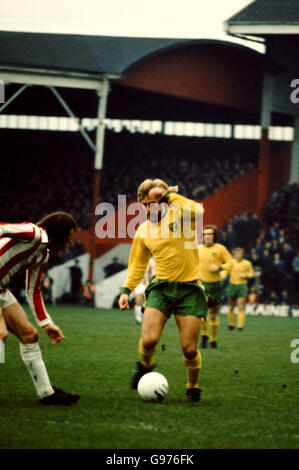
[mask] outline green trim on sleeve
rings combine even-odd
[[[159,201],[159,203],[167,203],[168,205],[169,198],[169,194],[165,194]]]
[[[121,290],[121,294],[125,294],[129,295],[131,294],[131,290],[125,287],[124,286]]]

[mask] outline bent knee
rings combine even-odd
[[[1,341],[5,342],[8,336],[8,331],[6,330],[4,330],[0,332],[0,341]]]
[[[197,356],[198,350],[198,348],[199,347],[188,344],[189,345],[184,345],[182,346],[183,354],[186,359],[192,360]]]
[[[38,341],[38,332],[34,326],[31,325],[23,329],[22,334],[21,340],[23,344],[27,344],[34,343]]]
[[[156,346],[158,342],[158,340],[157,339],[153,337],[150,337],[142,340],[143,347],[144,349],[149,351],[154,349]]]

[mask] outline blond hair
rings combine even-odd
[[[138,202],[142,202],[141,201],[149,192],[152,188],[156,187],[160,187],[166,190],[166,194],[170,193],[171,192],[178,192],[178,186],[169,186],[166,182],[161,179],[155,178],[157,179],[147,179],[142,182],[139,186],[137,192],[137,198]]]

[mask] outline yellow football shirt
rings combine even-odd
[[[246,275],[248,279],[249,278],[253,278],[255,275],[251,262],[245,259],[243,259],[239,261],[237,260],[233,260],[233,266],[230,272],[229,279],[230,283],[239,285],[242,284],[247,284],[247,280],[240,277],[242,275]]]
[[[199,263],[200,279],[206,282],[217,282],[221,281],[220,271],[216,272],[210,272],[210,266],[213,265],[221,266],[222,270],[230,271],[232,267],[233,263],[233,259],[228,251],[224,245],[217,243],[215,243],[211,246],[200,245],[198,249],[199,255]]]
[[[198,242],[196,230],[196,225],[200,217],[203,213],[203,209],[202,205],[184,197],[176,193],[171,193],[166,197],[168,209],[160,221],[156,223],[148,220],[139,226],[135,234],[129,258],[127,278],[123,288],[133,291],[142,279],[150,257],[152,254],[156,264],[155,277],[161,280],[184,282],[199,280],[199,269]]]

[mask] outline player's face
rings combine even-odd
[[[64,246],[66,248],[72,245],[74,241],[75,230],[73,229],[71,229],[69,236],[66,240]]]
[[[153,222],[156,222],[160,220],[162,216],[161,205],[159,205],[159,203],[152,199],[147,196],[145,196],[142,200],[141,202],[144,206],[146,210],[147,219],[149,219]]]
[[[235,250],[234,254],[235,258],[237,261],[242,260],[243,255],[243,251],[241,250]]]
[[[212,246],[214,243],[214,231],[211,229],[206,229],[208,230],[204,230],[203,235],[203,241],[204,245],[208,246]]]

